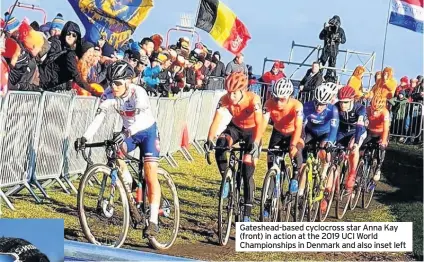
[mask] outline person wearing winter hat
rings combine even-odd
[[[35,31],[40,31],[40,26],[38,22],[37,21],[33,21],[30,25]]]
[[[63,29],[65,22],[61,13],[58,13],[54,19],[52,20],[50,30],[50,35],[53,36],[58,36],[62,33],[61,32]]]
[[[12,15],[8,13],[10,12],[6,12],[5,15],[5,24],[4,31],[8,32],[11,36],[12,35],[18,30],[20,23],[20,21],[14,17],[10,16]]]

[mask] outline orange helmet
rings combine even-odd
[[[380,111],[384,108],[386,107],[386,102],[387,102],[386,98],[380,96],[376,96],[372,99],[371,104],[371,109],[374,111]]]
[[[228,93],[229,92],[233,92],[238,91],[244,89],[248,87],[248,79],[246,75],[244,73],[240,72],[235,72],[237,73],[233,73],[228,76],[225,81],[225,87]]]

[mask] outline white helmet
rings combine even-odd
[[[314,97],[316,101],[322,104],[329,104],[332,100],[334,96],[334,86],[332,85],[326,84],[322,84],[315,89]],[[335,85],[336,87],[338,86],[336,85]]]
[[[330,82],[325,83],[323,84],[327,86],[331,89],[332,94],[335,95],[337,94],[339,89],[339,85],[335,84],[337,83]]]
[[[293,92],[293,85],[291,81],[289,79],[285,78],[280,78],[282,79],[277,80],[273,87],[272,93],[274,97],[279,98],[288,98]]]

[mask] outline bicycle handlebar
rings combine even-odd
[[[87,157],[87,155],[85,149],[88,148],[110,147],[113,147],[113,149],[116,153],[118,147],[117,146],[112,140],[106,140],[102,142],[88,143],[85,144],[83,149],[80,149],[80,150],[85,161],[89,163],[91,166],[93,163],[88,155]],[[130,161],[139,162],[140,160],[129,155],[128,154],[128,153],[122,150],[120,151],[126,159]]]

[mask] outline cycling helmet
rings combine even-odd
[[[248,79],[246,75],[244,73],[240,72],[236,72],[231,74],[226,78],[225,83],[225,87],[228,93],[229,92],[233,92],[238,91],[244,89],[248,87]]]
[[[387,101],[384,97],[378,96],[377,96],[373,98],[371,102],[371,109],[374,111],[380,111],[384,108],[386,107],[386,103]]]
[[[292,82],[288,79],[284,78],[282,78],[278,80],[277,81],[273,86],[273,88],[272,93],[274,97],[279,98],[288,98],[293,92],[293,86]]]
[[[334,96],[332,86],[326,84],[322,84],[315,89],[314,97],[316,101],[322,104],[329,104]]]
[[[324,85],[328,86],[329,90],[331,90],[331,92],[333,95],[337,95],[339,87],[336,83],[331,82],[327,82],[322,85]]]
[[[107,73],[107,77],[108,81],[112,82],[112,81],[124,79],[129,79],[135,77],[135,73],[134,70],[131,65],[127,62],[123,60],[119,60],[119,61],[114,62],[108,66]]]
[[[352,87],[348,86],[343,86],[338,92],[338,97],[339,101],[346,101],[354,99],[355,95],[355,91]]]

